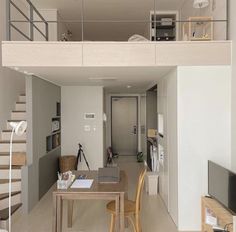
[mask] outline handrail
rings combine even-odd
[[[12,27],[14,29],[20,34],[28,40],[33,41],[34,39],[34,29],[36,29],[45,39],[47,42],[49,39],[49,30],[48,23],[40,13],[30,0],[25,0],[28,5],[29,5],[29,9],[30,17],[29,17],[11,0],[7,0],[7,21],[8,25],[7,30],[7,39],[10,40],[11,40],[11,31]],[[28,23],[30,23],[30,35],[28,35],[14,25],[18,20],[12,20],[11,17],[11,7],[14,7],[26,20],[21,22]],[[34,24],[36,23],[34,20],[34,13],[36,13],[36,15],[43,21],[38,21],[38,23],[44,23],[45,25],[45,33],[41,30]]]

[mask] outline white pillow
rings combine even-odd
[[[140,35],[136,34],[132,35],[128,40],[130,42],[145,41],[150,41],[148,39]]]

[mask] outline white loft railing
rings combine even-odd
[[[25,0],[26,5],[29,7],[29,16],[15,3],[11,0],[7,0],[6,8],[7,18],[7,40],[11,41],[12,39],[12,29],[16,30],[16,31],[28,40],[30,41],[34,41],[34,30],[37,30],[46,41],[48,41],[49,37],[49,28],[48,23],[36,8],[32,3],[30,0]],[[34,14],[36,14],[41,20],[40,22],[44,24],[45,26],[45,32],[39,29],[39,27],[35,24],[34,19]],[[30,27],[29,28],[29,35],[28,35],[16,25],[18,23],[29,23]],[[21,15],[26,19],[24,20],[16,20],[12,19],[12,8],[13,8]]]

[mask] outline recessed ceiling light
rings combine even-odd
[[[133,88],[132,87],[131,85],[127,85],[128,90],[129,88]]]
[[[104,77],[90,77],[89,80],[94,81],[115,81],[118,79],[116,78],[110,77],[112,78],[106,77],[108,78]]]

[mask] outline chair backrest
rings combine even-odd
[[[137,189],[136,194],[135,202],[136,204],[136,213],[138,213],[140,211],[141,207],[141,201],[143,188],[144,184],[144,180],[146,172],[146,168],[144,168],[141,172],[139,176]]]

